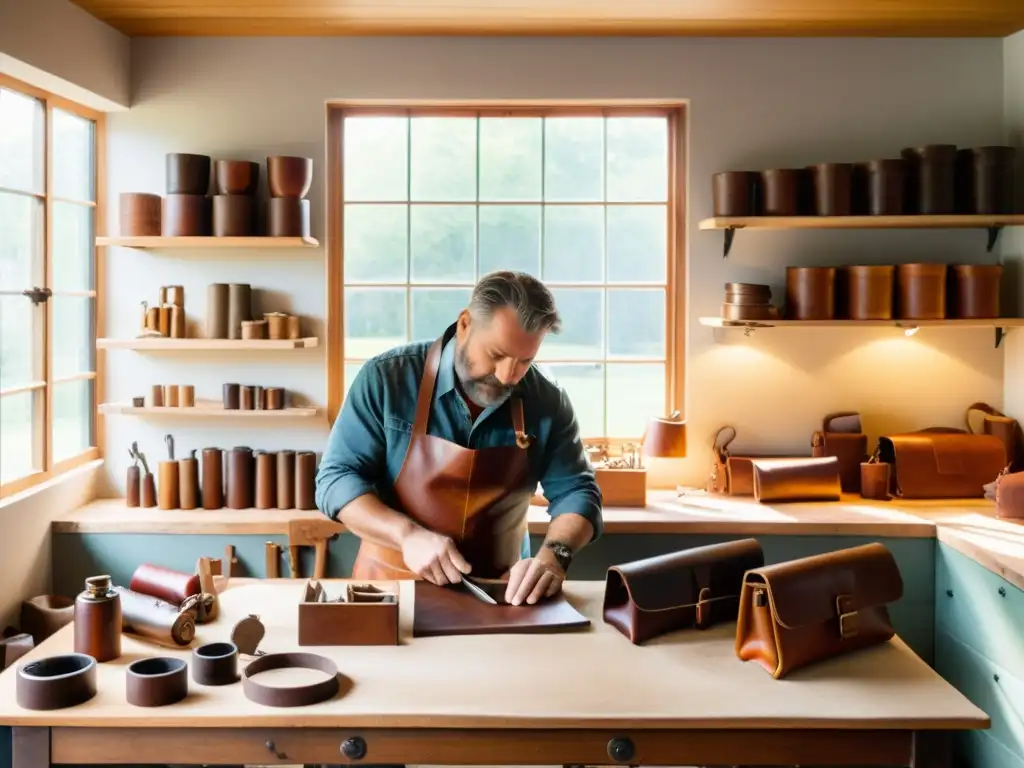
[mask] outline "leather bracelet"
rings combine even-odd
[[[242,687],[247,699],[266,706],[283,707],[305,706],[329,700],[337,694],[340,688],[337,665],[331,660],[318,654],[298,652],[267,654],[259,657],[247,665],[242,674]],[[262,672],[284,668],[307,668],[321,671],[329,675],[327,679],[310,684],[288,687],[266,686],[254,681],[251,677]]]

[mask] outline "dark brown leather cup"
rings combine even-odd
[[[908,201],[910,209],[906,212],[926,215],[938,215],[954,213],[956,208],[956,188],[957,146],[948,144],[936,144],[902,149],[902,157],[907,161]]]
[[[802,187],[805,175],[801,169],[769,169],[761,172],[763,188],[763,213],[767,216],[795,216],[800,214],[801,210]]]
[[[202,685],[217,686],[232,684],[238,680],[238,649],[233,643],[223,642],[217,642],[204,645],[194,649],[192,655],[192,677],[195,682]]]
[[[947,278],[947,268],[945,264],[926,263],[898,264],[897,271],[897,314],[902,319],[914,319],[923,320],[942,319],[946,318]]]
[[[893,318],[893,299],[895,267],[891,265],[854,265],[837,270],[837,314],[845,318],[855,320],[888,320]]]
[[[209,192],[211,169],[211,156],[185,153],[168,153],[166,157],[166,190],[169,195],[205,196]]]
[[[310,200],[294,197],[272,197],[268,202],[268,235],[274,237],[310,237]]]
[[[997,264],[987,265],[953,265],[952,272],[953,289],[951,292],[953,300],[951,316],[964,319],[977,318],[996,318],[1000,316],[1000,296],[1003,267]]]
[[[860,466],[861,487],[860,491],[862,498],[877,500],[890,500],[889,489],[891,465],[885,462],[862,462]]]
[[[120,235],[124,237],[145,236],[157,236],[161,235],[162,201],[160,195],[141,193],[122,193],[119,198],[120,208],[120,219],[119,223]]]
[[[1008,214],[1014,212],[1016,149],[1011,146],[985,146],[966,150],[967,158],[966,178],[962,179],[967,187],[968,213],[987,215]]]
[[[269,194],[271,198],[284,197],[304,198],[308,192],[312,183],[313,164],[311,158],[288,156],[267,157],[267,173]]]
[[[871,215],[902,215],[906,209],[906,178],[907,162],[902,159],[878,159],[870,161],[866,164],[867,212]]]
[[[97,691],[97,661],[86,654],[71,653],[48,657],[29,662],[18,668],[16,683],[16,700],[19,706],[33,710],[54,710],[76,706],[93,698]]]
[[[845,163],[824,163],[815,165],[809,168],[813,181],[815,213],[820,216],[847,216],[852,214],[852,165]]]
[[[256,162],[233,160],[216,160],[214,168],[215,190],[217,195],[241,195],[254,196],[258,189],[260,164]]]
[[[223,194],[212,197],[213,222],[212,226],[213,236],[220,237],[246,237],[255,235],[255,201],[253,197],[245,195],[229,195]]]
[[[211,231],[211,207],[210,198],[203,195],[179,194],[168,194],[162,200],[162,216],[161,229],[162,235],[166,237],[209,236]]]
[[[741,217],[757,215],[755,207],[755,186],[758,174],[746,171],[730,171],[714,174],[712,178],[714,217]]]
[[[833,319],[835,315],[835,267],[788,267],[786,275],[787,283],[786,309],[788,318],[799,320],[826,320]]]
[[[188,692],[187,664],[183,659],[172,657],[153,657],[136,661],[129,665],[126,672],[126,698],[129,704],[144,707],[158,707],[175,703],[185,698]]]

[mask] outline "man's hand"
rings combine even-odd
[[[461,581],[461,575],[470,573],[470,565],[461,554],[451,538],[420,528],[416,528],[402,539],[401,551],[406,565],[414,573],[432,583],[440,586]]]
[[[544,548],[534,557],[520,560],[511,568],[504,600],[513,605],[519,605],[523,603],[534,604],[543,597],[551,597],[559,592],[565,579],[566,574],[550,550]]]

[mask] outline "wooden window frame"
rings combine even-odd
[[[343,187],[344,119],[347,115],[404,116],[577,116],[618,114],[667,116],[669,121],[668,161],[669,165],[666,295],[666,408],[668,412],[677,411],[685,417],[685,352],[687,328],[686,285],[687,270],[686,181],[688,134],[688,100],[595,100],[459,101],[347,100],[328,102],[326,106],[327,207],[326,278],[327,416],[331,425],[341,411],[344,393],[344,191]],[[596,436],[586,438],[614,445],[637,440],[638,436]]]
[[[2,395],[44,390],[42,414],[34,419],[37,436],[43,446],[43,466],[41,470],[0,485],[0,499],[4,499],[32,488],[103,456],[104,439],[102,416],[97,408],[104,395],[104,351],[96,347],[96,339],[105,323],[104,289],[105,283],[105,265],[103,249],[96,247],[96,238],[105,236],[105,147],[106,129],[104,113],[0,73],[0,86],[44,102],[44,191],[34,197],[43,201],[43,285],[51,288],[53,272],[53,239],[50,235],[53,207],[61,198],[53,194],[53,110],[57,108],[94,122],[94,152],[95,180],[94,201],[69,200],[94,208],[94,227],[92,247],[94,290],[74,292],[75,296],[94,299],[93,333],[91,340],[95,370],[54,379],[52,367],[53,306],[49,299],[46,304],[43,332],[43,379],[2,390]],[[75,456],[54,463],[53,428],[53,393],[55,385],[78,380],[93,380],[90,419],[94,445]],[[25,194],[24,190],[2,190]]]

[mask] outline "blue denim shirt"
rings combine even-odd
[[[402,466],[411,435],[420,383],[430,342],[419,342],[392,349],[366,362],[353,381],[340,414],[334,424],[316,478],[316,505],[327,516],[335,520],[340,509],[361,495],[374,492],[388,506],[401,510],[392,488]],[[531,482],[539,482],[549,503],[548,511],[551,517],[566,513],[581,514],[593,524],[595,540],[602,532],[602,497],[592,468],[586,457],[573,409],[565,391],[533,365],[515,388],[514,396],[522,399],[526,432],[534,439],[527,450]],[[475,449],[516,444],[508,401],[486,409],[472,422],[470,411],[456,387],[454,364],[455,338],[450,339],[442,352],[427,433]],[[528,536],[522,554],[529,556]]]

